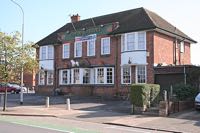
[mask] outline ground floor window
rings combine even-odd
[[[83,84],[89,84],[90,82],[90,77],[91,79],[90,74],[90,69],[83,69]]]
[[[136,66],[136,79],[137,83],[146,83],[146,66]]]
[[[122,67],[121,72],[122,76],[121,74],[121,83],[124,84],[130,84],[131,82],[131,66],[124,66],[126,67]]]
[[[54,77],[53,79],[54,75],[53,77],[53,71],[47,71],[47,85],[53,85],[53,83]]]
[[[95,69],[96,73],[95,80],[96,78],[96,82],[94,83],[99,84],[113,84],[114,82],[114,68],[112,67],[100,67],[102,68],[97,68]]]
[[[99,68],[82,68],[64,69],[59,71],[59,83],[60,85],[77,84],[113,84],[114,82],[114,68],[112,67],[101,67]]]
[[[60,70],[59,75],[59,84],[61,85],[65,85],[70,84],[70,77],[71,73],[70,75],[70,70],[66,69],[62,70]]]
[[[39,80],[38,84],[41,85],[45,85],[45,72],[44,71],[40,71],[39,74]]]

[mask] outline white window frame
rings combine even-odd
[[[71,73],[70,69],[62,69],[64,70],[60,70],[59,73],[59,85],[66,85],[70,84],[70,73],[71,75],[70,71]],[[67,83],[64,83],[63,80],[63,72],[66,71],[67,73]]]
[[[96,40],[94,39],[90,39],[92,40],[88,40],[87,43],[87,56],[95,56],[95,50]],[[91,45],[94,45],[91,47],[93,47],[92,51],[93,50],[91,55],[91,50],[90,52],[91,48],[90,50]]]
[[[114,67],[98,67],[96,68],[95,69],[95,84],[114,84]],[[107,78],[108,74],[107,76],[107,69],[110,68],[112,69],[112,83],[108,83],[107,80],[108,76]],[[98,69],[103,69],[103,83],[98,82]]]
[[[105,55],[110,54],[110,46],[111,40],[110,42],[110,37],[104,37],[106,38],[101,38],[101,55]],[[104,52],[104,47],[106,47],[106,45],[108,46],[108,51],[106,52]],[[107,40],[108,38],[108,44],[106,44],[104,44],[104,40]]]
[[[54,75],[53,71],[47,71],[47,85],[53,85],[54,79]],[[53,77],[52,78],[52,82],[50,84],[49,81],[49,76],[51,72]]]
[[[121,69],[121,84],[131,84],[132,82],[131,83],[132,79],[131,66],[122,66]],[[124,80],[124,71],[123,73],[124,68],[129,69],[130,74],[129,72],[130,78],[130,82],[129,83],[125,83]]]
[[[146,32],[144,31],[140,31],[142,32],[136,32],[126,33],[121,35],[121,52],[131,51],[138,50],[146,50]],[[134,36],[134,40],[133,43],[134,41],[133,45],[134,43],[133,49],[128,49],[128,37],[129,35],[133,35]],[[141,41],[139,40],[139,36],[140,34],[144,34],[144,35],[143,39],[145,40]],[[143,48],[140,48],[141,43],[139,42],[144,42],[143,46],[144,44]]]
[[[80,41],[78,41],[74,43],[74,57],[82,57],[82,42]],[[77,45],[80,45],[80,51],[77,51]],[[80,55],[77,54],[80,52]]]
[[[45,75],[45,71],[40,71],[38,75],[39,76],[38,79],[38,85],[45,85]],[[41,73],[43,73],[44,74],[44,78],[42,84],[41,81]]]
[[[81,69],[79,68],[74,68],[73,70],[72,68],[73,74],[72,78],[73,76],[72,80],[73,84],[82,84],[81,79],[82,79],[81,76],[82,78],[81,73]],[[75,71],[78,70],[78,80],[75,79]],[[77,83],[77,81],[78,81],[78,82]]]
[[[63,59],[71,58],[70,57],[70,43],[67,43],[63,44]]]
[[[136,66],[135,69],[136,77],[135,77],[137,85],[138,84],[142,84],[147,83],[147,66],[143,65],[138,65],[140,66]],[[139,83],[138,80],[138,67],[145,67],[145,80],[144,78],[145,82],[143,83]]]
[[[185,45],[183,41],[181,41],[180,44],[180,52],[183,53],[185,52]]]
[[[54,59],[54,46],[53,45],[50,45],[46,46],[41,46],[40,49],[40,54],[39,57],[40,55],[40,60]]]
[[[82,81],[83,84],[91,84],[91,69],[89,68],[86,68],[82,69],[82,78],[81,76],[83,83]],[[86,82],[84,83],[84,81],[87,81],[83,79],[85,78],[83,77],[88,78],[89,78],[89,82],[87,83]],[[86,76],[84,71],[89,71],[88,75],[89,74],[90,75]]]

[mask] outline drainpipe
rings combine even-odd
[[[185,64],[184,67],[184,83],[186,86],[186,73]]]

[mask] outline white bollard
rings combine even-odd
[[[168,91],[164,90],[164,101],[167,101],[168,100],[167,96],[167,92]]]
[[[46,97],[46,108],[49,108],[49,97]]]
[[[68,97],[66,101],[67,105],[67,110],[71,110],[70,103],[70,99]]]

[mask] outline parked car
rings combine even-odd
[[[21,90],[21,86],[16,83],[8,83],[9,86],[12,87],[16,88],[20,93]],[[23,92],[27,92],[27,88],[23,86],[22,88]]]
[[[0,83],[0,92],[5,92],[6,88],[7,90],[7,92],[14,93],[19,93],[20,91],[15,88],[11,86],[7,83],[8,84],[4,83]]]
[[[198,94],[195,98],[195,109],[199,110],[200,108],[200,93],[198,93]]]

